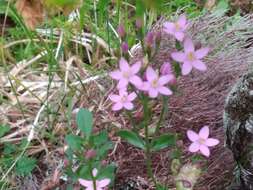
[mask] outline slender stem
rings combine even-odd
[[[148,101],[147,97],[144,96],[143,101],[144,117],[144,121],[145,137],[145,144],[146,148],[145,152],[146,162],[147,171],[148,175],[152,180],[155,185],[156,185],[156,181],[152,171],[152,167],[151,154],[150,148],[149,135],[148,126],[149,114]]]
[[[132,126],[134,131],[137,132],[138,131],[134,122],[133,115],[132,117],[132,112],[130,111],[126,111],[126,113],[130,121],[130,123]]]
[[[93,186],[94,190],[97,190],[96,185],[96,179],[94,175],[93,177],[93,172],[92,171],[93,169],[92,168],[91,161],[88,161],[89,171],[90,169],[90,174],[92,178]]]
[[[156,126],[155,133],[156,134],[160,133],[159,132],[160,127],[164,118],[164,116],[168,111],[168,98],[167,96],[163,96],[162,99],[163,99],[162,104],[162,110],[160,114],[159,120]]]

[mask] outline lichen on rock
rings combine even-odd
[[[241,77],[241,78],[234,86],[227,97],[225,105],[224,117],[224,124],[226,136],[226,144],[233,153],[233,155],[238,167],[239,181],[240,188],[242,188],[245,190],[253,190],[253,97],[252,93],[253,87],[253,73],[249,72]]]

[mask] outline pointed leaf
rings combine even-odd
[[[143,149],[145,149],[145,143],[141,137],[139,137],[139,135],[131,131],[123,130],[119,132],[118,131],[118,135],[132,145],[134,145],[136,147]]]
[[[162,149],[166,148],[170,146],[175,146],[176,142],[176,136],[172,134],[164,134],[166,135],[161,135],[161,136],[156,138],[152,140],[152,147],[151,145],[152,151],[158,151]]]
[[[85,109],[81,108],[83,109],[80,109],[77,115],[77,120],[76,118],[78,127],[84,134],[88,140],[92,132],[93,119],[93,115],[92,114],[89,110]]]
[[[82,148],[82,144],[83,140],[81,137],[75,135],[69,134],[71,135],[67,135],[66,138],[67,143],[69,147],[73,150],[80,150]]]

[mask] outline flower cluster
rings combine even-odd
[[[148,93],[149,97],[156,98],[160,94],[168,96],[172,94],[172,92],[167,85],[171,81],[175,78],[169,69],[165,68],[163,70],[163,75],[159,76],[159,75],[152,67],[148,66],[145,73],[144,71],[143,80],[140,76],[140,71],[142,67],[141,62],[137,62],[131,65],[122,57],[119,62],[119,70],[114,71],[109,74],[114,79],[118,81],[117,88],[120,94],[110,94],[109,99],[115,103],[112,108],[115,112],[124,108],[128,110],[133,110],[134,106],[132,102],[137,96],[137,92],[143,91]],[[135,91],[130,93],[126,91],[129,87]]]
[[[133,101],[139,97],[139,98],[143,95],[152,98],[156,98],[160,95],[165,96],[169,96],[173,94],[172,90],[170,89],[169,85],[175,84],[176,80],[171,62],[168,60],[159,68],[155,68],[149,64],[144,64],[140,61],[136,62],[133,64],[129,64],[127,60],[122,57],[119,61],[119,69],[110,73],[111,77],[118,82],[117,87],[118,93],[109,95],[109,99],[113,102],[112,110],[117,111],[122,110],[120,109],[132,110],[134,107]],[[175,38],[177,44],[174,51],[168,52],[174,64],[180,64],[182,76],[190,74],[193,68],[194,68],[200,71],[206,71],[207,67],[202,59],[209,53],[210,49],[209,47],[202,47],[198,49],[194,46],[194,42],[187,34],[187,30],[189,23],[185,15],[183,13],[176,22],[165,22],[163,25],[163,32],[172,36]],[[209,138],[209,128],[205,125],[198,134],[190,130],[187,131],[187,136],[192,142],[189,148],[189,152],[196,152],[200,151],[204,156],[209,157],[210,152],[208,147],[217,145],[219,142],[217,139]],[[142,40],[146,47],[148,58],[150,58],[150,52],[151,48],[156,48],[157,34],[149,31]],[[118,29],[119,36],[123,39],[126,35],[125,30],[121,24]],[[128,51],[128,47],[127,43],[122,43],[122,51],[126,53]],[[157,35],[161,37],[161,34]],[[145,47],[144,52],[145,54]]]
[[[203,71],[207,69],[205,64],[204,63],[201,59],[205,57],[208,53],[210,49],[207,47],[196,50],[195,49],[193,41],[188,37],[187,38],[185,33],[187,28],[189,24],[187,20],[185,15],[181,15],[178,20],[174,23],[170,22],[165,22],[164,25],[164,32],[168,34],[173,35],[179,42],[183,42],[184,51],[182,52],[175,52],[171,53],[171,55],[172,59],[178,62],[183,63],[182,68],[182,75],[186,75],[190,73],[193,67],[194,68],[198,70]]]

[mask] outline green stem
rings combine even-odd
[[[163,100],[162,103],[162,110],[160,114],[159,120],[156,126],[155,133],[155,135],[159,133],[159,130],[161,125],[164,118],[164,116],[168,111],[168,98],[167,96],[163,96],[162,99]]]
[[[88,161],[89,171],[90,169],[90,174],[92,178],[93,186],[94,190],[97,190],[96,185],[96,179],[94,175],[93,177],[93,172],[92,171],[93,169],[92,168],[91,161]]]
[[[149,135],[148,126],[149,114],[148,101],[147,97],[144,96],[143,102],[144,116],[144,121],[145,137],[145,144],[146,148],[145,152],[146,162],[147,171],[148,175],[152,180],[155,185],[157,184],[154,176],[152,170],[152,168],[151,153],[150,148]]]
[[[132,114],[132,112],[128,111],[126,111],[126,113],[130,121],[130,123],[132,126],[134,131],[137,132],[138,130],[135,125],[134,120]]]

